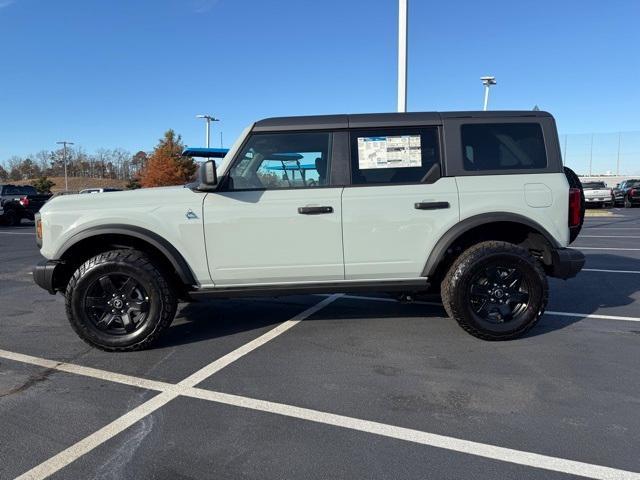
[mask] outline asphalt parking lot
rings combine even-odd
[[[65,317],[62,296],[51,296],[33,284],[30,271],[39,258],[31,226],[0,227],[0,478],[144,478],[167,479],[208,478],[248,478],[529,479],[579,478],[640,479],[640,387],[640,209],[614,209],[612,217],[589,217],[575,246],[588,255],[584,272],[570,281],[551,280],[549,312],[525,338],[496,344],[471,337],[444,315],[437,299],[404,305],[388,297],[339,295],[210,301],[183,305],[167,335],[153,351],[113,354],[91,349],[74,334]]]

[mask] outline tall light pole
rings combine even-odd
[[[219,121],[219,119],[215,118],[214,117],[210,115],[200,114],[201,115],[196,115],[196,118],[200,118],[205,119],[206,123],[205,128],[206,128],[205,133],[205,139],[206,147],[209,148],[210,146],[210,126],[211,122],[215,121]]]
[[[619,176],[620,168],[620,160],[621,140],[621,132],[619,132],[618,137],[618,141],[617,158],[616,171],[616,175]]]
[[[592,132],[591,136],[590,147],[589,167],[589,177],[593,176],[592,175],[593,154],[593,147],[594,135]]]
[[[63,157],[64,165],[65,187],[65,191],[68,191],[68,185],[67,164],[67,145],[74,145],[74,143],[72,142],[64,141],[60,141],[55,143],[64,145],[63,146]]]
[[[407,87],[407,44],[408,22],[407,18],[408,4],[408,0],[399,0],[398,15],[399,13],[398,30],[398,81],[397,104],[397,112],[406,112],[407,102],[407,97],[406,93]]]
[[[491,76],[484,76],[482,77],[481,78],[482,82],[485,88],[484,93],[484,99],[483,110],[486,111],[488,107],[489,93],[490,86],[495,85],[497,84],[495,77]]]

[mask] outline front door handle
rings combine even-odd
[[[329,206],[307,206],[305,207],[298,207],[298,213],[301,214],[309,215],[326,214],[333,213],[333,207]]]
[[[415,209],[425,210],[444,209],[450,208],[450,203],[445,201],[443,202],[418,202],[413,205]]]

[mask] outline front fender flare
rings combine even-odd
[[[120,235],[132,237],[145,242],[157,249],[171,264],[177,273],[181,281],[186,285],[196,285],[197,283],[189,265],[177,249],[167,240],[158,234],[144,228],[136,226],[124,224],[110,224],[90,227],[75,234],[64,242],[57,250],[53,258],[56,259],[61,259],[65,252],[78,243],[89,238],[101,235]]]

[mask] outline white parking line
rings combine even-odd
[[[640,318],[636,317],[616,316],[605,315],[595,314],[586,314],[566,312],[550,311],[545,311],[545,314],[560,316],[572,317],[581,318],[602,319],[607,320],[616,320],[636,322],[640,322]]]
[[[33,236],[36,234],[32,232],[10,232],[0,231],[0,234],[13,235],[29,235]]]
[[[580,250],[602,250],[621,251],[640,251],[640,248],[626,248],[604,247],[590,247],[576,246],[574,247]]]
[[[614,238],[631,239],[635,239],[640,238],[640,236],[631,236],[617,235],[613,236],[609,235],[579,235],[579,238]]]
[[[68,465],[161,407],[177,397],[184,389],[193,387],[199,382],[272,339],[283,333],[304,319],[315,313],[341,296],[337,294],[330,296],[259,337],[197,371],[177,384],[167,389],[159,383],[154,384],[147,383],[148,387],[162,391],[161,395],[156,396],[123,415],[102,428],[16,478],[22,480],[44,479]],[[100,378],[117,382],[124,379],[128,385],[133,377],[103,372]],[[87,369],[82,367],[75,373],[86,374],[95,369]],[[62,369],[51,365],[46,368]],[[65,364],[65,368],[69,368],[69,364]]]
[[[634,274],[640,274],[640,271],[628,270],[621,270],[599,269],[592,269],[584,268],[580,271],[583,272],[598,272],[613,273]]]
[[[602,319],[609,320],[619,320],[635,322],[640,322],[640,318],[636,317],[616,316],[592,314],[552,311],[548,310],[544,313],[550,315],[573,317],[580,318]],[[394,302],[399,303],[398,301],[392,298],[359,296],[355,295],[343,295],[342,298],[389,302]],[[437,302],[415,301],[411,303],[429,305],[443,307],[442,303]]]
[[[45,478],[66,466],[148,415],[152,413],[180,395],[223,404],[334,426],[462,453],[526,466],[602,480],[619,479],[640,480],[640,473],[628,471],[482,443],[346,416],[311,409],[197,388],[191,385],[202,378],[201,370],[178,384],[156,381],[70,364],[57,362],[41,358],[0,350],[0,357],[12,360],[104,380],[160,391],[161,393],[50,459],[22,475],[18,479],[38,479]],[[330,297],[323,301],[325,305],[336,298]],[[212,369],[207,365],[207,372]]]

